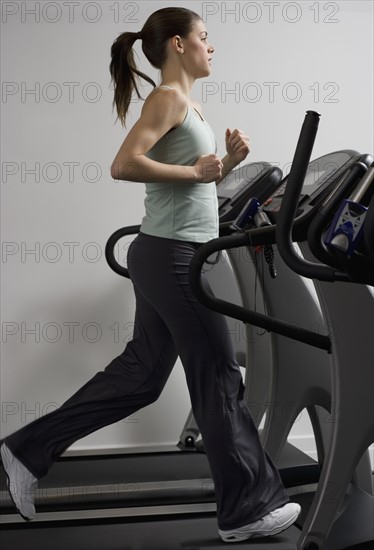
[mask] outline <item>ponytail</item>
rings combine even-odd
[[[116,107],[117,113],[122,125],[125,126],[126,117],[133,93],[136,92],[138,98],[142,99],[138,87],[139,81],[139,77],[143,78],[155,87],[157,86],[152,79],[137,69],[134,57],[133,46],[136,40],[141,37],[141,32],[124,32],[116,39],[111,48],[111,55],[110,72],[114,87],[114,91],[113,108]]]
[[[111,47],[111,56],[110,71],[114,85],[114,92],[113,109],[116,105],[118,117],[124,127],[125,125],[126,117],[134,90],[140,100],[142,99],[138,87],[139,77],[143,78],[155,88],[157,86],[152,79],[138,70],[135,62],[133,48],[135,42],[138,38],[142,39],[142,51],[152,66],[160,70],[167,58],[167,42],[169,38],[178,35],[185,38],[192,30],[195,22],[202,19],[197,13],[185,8],[170,7],[158,10],[150,15],[140,32],[125,32],[119,35]]]

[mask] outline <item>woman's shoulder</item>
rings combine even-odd
[[[184,94],[175,88],[167,87],[162,87],[160,86],[151,91],[145,100],[142,110],[142,112],[151,110],[158,113],[160,117],[164,114],[170,114],[174,118],[176,126],[184,120],[188,106],[188,101]]]
[[[149,94],[145,100],[144,106],[150,104],[150,103],[155,104],[168,106],[169,105],[174,105],[177,107],[185,107],[187,104],[187,98],[180,91],[175,88],[163,86],[155,87]]]

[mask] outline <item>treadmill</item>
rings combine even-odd
[[[374,259],[365,253],[358,256],[348,255],[343,260],[332,255],[325,245],[321,245],[321,233],[325,232],[338,201],[344,199],[351,191],[356,201],[363,189],[369,197],[374,193],[374,170],[371,155],[358,155],[346,170],[337,179],[321,170],[310,194],[308,187],[312,173],[309,160],[318,125],[319,115],[311,111],[306,116],[290,174],[285,187],[281,186],[265,207],[276,221],[276,226],[270,225],[264,229],[248,229],[239,234],[226,238],[225,242],[211,241],[197,252],[191,264],[191,285],[198,299],[210,308],[325,350],[329,353],[331,368],[330,413],[331,437],[324,449],[325,453],[321,476],[316,492],[303,488],[292,498],[302,504],[303,512],[297,523],[301,531],[297,544],[298,550],[327,550],[361,547],[374,541],[374,503],[370,462],[367,449],[374,439],[374,414],[372,394],[374,357],[372,339],[374,323],[374,304],[372,295],[367,286],[374,284]],[[208,294],[200,284],[200,271],[206,256],[215,252],[221,247],[232,248],[242,245],[254,246],[266,242],[272,242],[274,227],[277,245],[282,258],[291,269],[303,277],[314,278],[323,313],[331,333],[326,337],[298,327],[281,324],[278,319],[266,317],[217,299]],[[278,404],[289,402],[292,377],[288,377],[287,384],[273,384],[278,390]],[[353,222],[347,226],[347,205],[340,225],[345,228],[338,237],[353,234],[360,218],[352,216]],[[302,366],[292,367],[297,386],[299,377],[308,379],[308,372]],[[316,263],[306,241],[307,237],[319,259],[330,264]],[[292,241],[298,241],[305,260],[296,252]],[[316,389],[311,383],[309,393],[314,393]],[[339,333],[332,333],[331,327],[336,327]],[[358,357],[360,370],[355,369]],[[335,164],[334,153],[329,160]]]
[[[222,543],[218,538],[215,514],[215,505],[211,502],[201,502],[197,505],[180,504],[177,498],[172,504],[152,504],[152,497],[149,505],[140,504],[139,482],[125,488],[133,505],[125,504],[118,489],[118,476],[104,464],[107,457],[94,457],[91,462],[97,462],[107,477],[117,481],[116,493],[117,501],[115,507],[106,508],[101,505],[111,491],[105,494],[96,479],[96,491],[92,491],[86,486],[84,510],[73,510],[71,494],[75,494],[65,482],[70,478],[64,477],[64,484],[53,487],[59,489],[52,496],[55,505],[60,506],[60,511],[52,513],[44,512],[38,513],[36,520],[28,524],[21,523],[10,514],[3,515],[1,538],[2,548],[50,548],[52,540],[55,548],[107,548],[152,548],[167,549],[186,548],[191,550],[203,547],[222,548]],[[261,540],[260,548],[282,548],[290,550],[296,547],[299,531],[297,527],[293,527],[269,541]],[[205,457],[202,453],[188,451],[184,452],[178,447],[173,456],[174,462],[178,456],[184,456],[189,461],[193,461],[195,457]],[[84,457],[72,460],[66,457],[61,460],[61,464],[66,463],[81,462],[82,471],[87,471],[89,461]],[[203,482],[199,487],[204,499],[213,488]],[[281,330],[294,335],[293,328],[283,324]],[[325,346],[328,341],[317,334],[316,341]],[[62,504],[64,488],[70,498],[66,504]],[[156,455],[150,454],[150,463],[154,469]],[[82,475],[78,473],[76,480],[82,485]],[[148,491],[151,498],[153,488],[149,481]],[[140,455],[133,455],[136,462],[140,459]],[[122,465],[122,472],[128,467]],[[251,542],[251,548],[257,547]],[[125,457],[118,456],[118,461]],[[92,502],[87,506],[87,499]],[[300,488],[294,488],[297,493]]]

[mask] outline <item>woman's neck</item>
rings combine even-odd
[[[194,81],[190,76],[186,74],[178,75],[173,74],[169,71],[161,72],[161,80],[160,85],[169,86],[180,91],[184,95],[185,95],[188,100],[190,100],[191,91],[194,83]]]

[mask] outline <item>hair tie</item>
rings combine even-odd
[[[141,31],[140,31],[136,33],[136,37],[137,39],[141,39],[142,37],[142,35]]]

